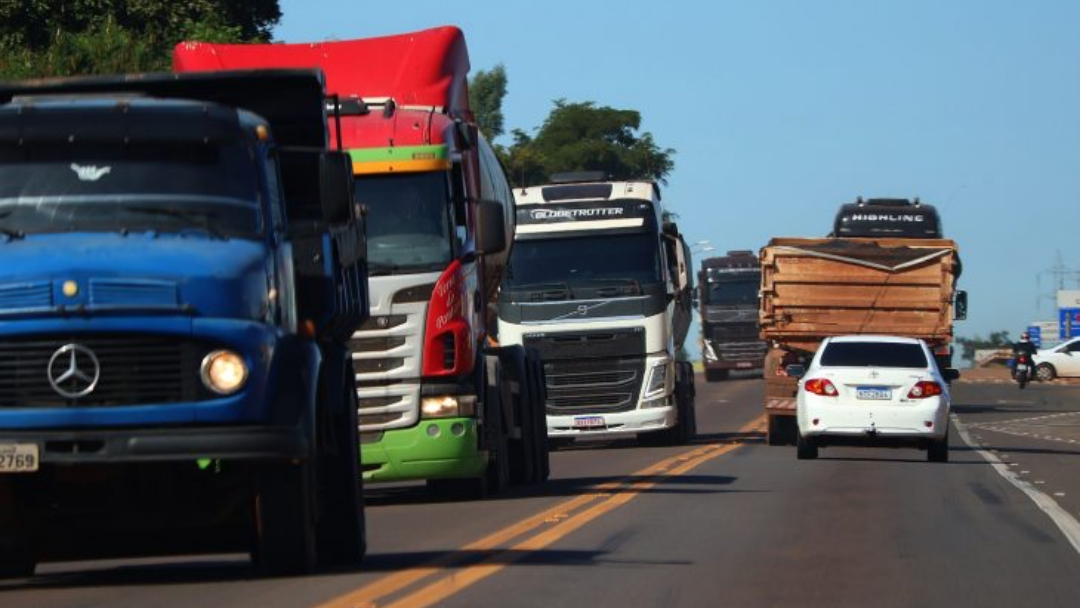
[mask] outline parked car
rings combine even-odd
[[[1049,381],[1059,377],[1080,376],[1080,337],[1075,337],[1053,348],[1038,350],[1033,357],[1036,379],[1040,381]]]
[[[815,459],[820,447],[835,445],[856,445],[898,447],[908,446],[926,450],[930,462],[948,462],[948,417],[950,409],[948,382],[959,376],[957,370],[940,371],[926,343],[919,339],[889,336],[855,335],[828,338],[822,342],[805,373],[797,365],[787,372],[800,377],[796,401],[796,411],[798,428],[797,455],[798,459]]]

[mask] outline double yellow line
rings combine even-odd
[[[524,559],[530,553],[543,549],[596,519],[619,507],[668,478],[682,475],[704,463],[738,448],[741,444],[736,440],[723,443],[706,445],[656,463],[621,480],[596,485],[591,493],[578,496],[467,545],[454,553],[382,578],[370,584],[323,603],[316,608],[423,608],[434,604],[498,572],[512,563]],[[437,578],[419,589],[384,605],[378,602],[432,576]],[[739,432],[762,431],[764,427],[764,416],[740,428]],[[522,537],[527,537],[507,549],[497,550],[503,544]],[[482,554],[491,554],[475,564],[461,565]]]

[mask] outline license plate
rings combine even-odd
[[[891,400],[891,389],[884,387],[859,387],[856,391],[856,398],[863,400]]]
[[[601,416],[582,416],[573,418],[573,428],[597,428],[606,426],[604,418]]]
[[[28,443],[9,444],[0,444],[0,473],[12,473],[35,472],[39,467],[39,450],[37,444]]]
[[[1020,372],[1024,372],[1027,371],[1028,367],[1026,364],[1019,364],[1016,366],[1016,370]]]
[[[751,363],[749,362],[738,362],[736,365],[737,368],[749,368],[751,367]]]

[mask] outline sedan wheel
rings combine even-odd
[[[1041,363],[1035,369],[1035,378],[1041,382],[1050,381],[1056,379],[1056,371],[1053,366],[1047,363]]]

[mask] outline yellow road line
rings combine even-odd
[[[567,501],[465,546],[459,551],[386,577],[322,604],[316,608],[374,608],[379,600],[427,577],[446,572],[482,552],[490,552],[505,542],[548,524],[549,528],[476,564],[463,567],[392,604],[387,608],[420,608],[432,605],[497,572],[512,563],[563,538],[588,523],[630,501],[643,491],[656,485],[663,477],[678,476],[709,460],[736,449],[739,443],[708,445],[658,462],[619,481],[607,482],[593,487],[594,492]],[[763,416],[742,428],[740,432],[762,429]],[[572,516],[571,512],[599,499],[604,501]],[[648,480],[634,480],[640,477],[653,478]],[[613,495],[611,491],[628,489]]]

